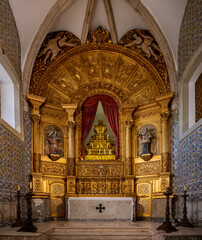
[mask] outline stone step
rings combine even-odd
[[[147,228],[96,228],[55,228],[49,232],[48,235],[54,239],[54,237],[58,239],[79,240],[83,240],[85,239],[90,240],[119,240],[117,239],[129,240],[133,239],[141,240],[152,237],[152,232]]]

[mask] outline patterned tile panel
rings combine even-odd
[[[179,80],[182,75],[185,68],[191,58],[194,54],[194,53],[202,42],[202,13],[201,8],[202,10],[202,4],[201,0],[188,0],[181,26],[180,33],[178,51],[178,56],[179,64],[178,62],[179,70],[179,76],[178,74]]]
[[[10,5],[8,0],[1,0],[0,3],[0,44],[4,51],[4,52],[7,56],[14,67],[20,79],[21,73],[21,50],[20,41],[16,24]]]

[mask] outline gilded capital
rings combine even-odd
[[[126,123],[125,124],[127,128],[131,128],[133,125],[133,120],[128,120],[124,122]]]
[[[27,98],[31,104],[32,105],[32,109],[31,114],[34,115],[40,115],[40,111],[39,110],[41,105],[45,102],[46,98],[38,96],[32,94],[28,94],[27,97]]]
[[[35,114],[31,114],[31,118],[34,123],[39,123],[40,121],[41,116],[36,114],[34,115]]]
[[[74,128],[76,124],[75,125],[75,121],[68,121],[68,127],[70,128]]]
[[[74,121],[74,116],[75,110],[76,110],[78,105],[76,104],[63,104],[62,107],[68,114],[68,121]]]

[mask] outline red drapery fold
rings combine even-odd
[[[81,151],[81,155],[84,159],[84,142],[88,135],[91,129],[95,116],[97,109],[97,108],[99,101],[101,101],[104,113],[107,121],[112,132],[116,138],[117,139],[116,150],[116,159],[119,158],[119,111],[118,106],[114,99],[106,95],[95,95],[93,96],[88,98],[84,103],[82,109],[82,131],[81,144],[82,146]]]

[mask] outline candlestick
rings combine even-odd
[[[172,225],[169,219],[170,212],[169,203],[169,197],[172,193],[173,192],[169,192],[169,188],[167,188],[165,193],[162,194],[166,195],[166,210],[165,214],[166,218],[162,225],[161,225],[156,229],[159,230],[165,230],[166,233],[174,232],[175,231],[179,231],[173,226]]]
[[[17,195],[17,217],[16,221],[12,224],[12,228],[13,227],[23,226],[24,225],[24,221],[21,219],[21,215],[20,202],[20,197],[23,195],[20,195],[20,186],[18,186],[18,189],[16,197]]]
[[[37,232],[37,227],[33,225],[32,214],[32,196],[36,195],[34,194],[30,191],[26,194],[27,208],[27,218],[25,222],[24,226],[19,229],[18,232]]]
[[[188,227],[193,228],[195,227],[188,221],[187,214],[186,198],[190,195],[188,195],[186,193],[186,186],[184,186],[184,195],[182,195],[180,196],[184,198],[183,216],[183,217],[180,222],[178,222],[176,226]]]

